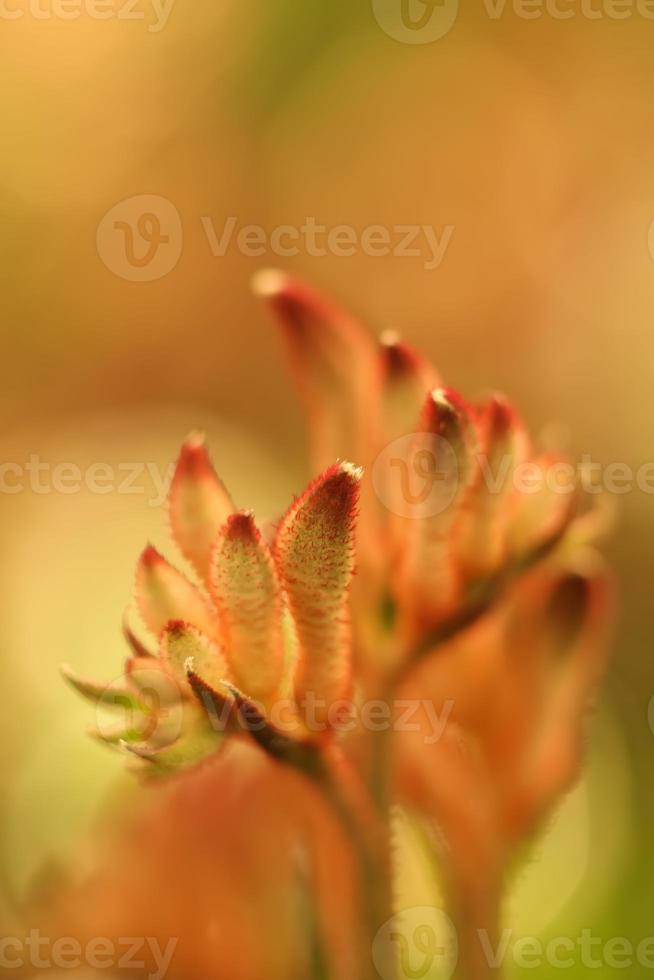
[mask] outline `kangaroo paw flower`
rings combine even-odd
[[[125,753],[133,767],[152,778],[188,770],[220,797],[195,870],[204,865],[207,839],[217,854],[214,827],[238,795],[239,779],[250,764],[257,775],[237,820],[259,796],[257,780],[293,778],[312,793],[339,830],[339,850],[352,858],[352,904],[362,908],[357,957],[344,941],[325,975],[359,977],[369,967],[371,942],[390,911],[393,882],[392,813],[396,803],[431,826],[463,945],[481,929],[495,930],[504,871],[577,777],[582,763],[586,715],[606,663],[612,619],[612,581],[592,545],[605,524],[601,509],[588,512],[575,471],[563,457],[535,446],[512,404],[499,394],[478,403],[443,385],[428,360],[392,333],[376,344],[355,319],[305,284],[282,273],[265,271],[254,284],[280,324],[307,413],[313,470],[319,474],[292,503],[277,525],[259,524],[231,500],[199,436],[191,436],[181,449],[167,505],[173,539],[192,568],[188,578],[150,545],[141,553],[136,572],[136,606],[153,641],[143,641],[124,624],[129,654],[121,680],[107,686],[63,669],[67,682],[97,711],[92,736]],[[317,862],[317,904],[334,912],[331,861]],[[148,896],[152,873],[163,888],[160,855],[179,852],[173,827],[141,883]],[[196,784],[182,783],[178,821],[195,829],[183,796]],[[482,977],[478,959],[462,950],[467,976]],[[211,913],[223,890],[210,868]],[[408,729],[398,705],[418,705]],[[179,976],[201,977],[188,961],[181,964]],[[257,812],[250,846],[256,849],[261,818]],[[198,942],[205,942],[213,922],[203,920]],[[332,922],[321,922],[325,936],[339,935]],[[304,893],[314,886],[303,862]],[[296,849],[305,841],[299,828],[291,842]],[[201,828],[205,807],[197,806],[197,826]],[[132,878],[120,894],[132,895]]]

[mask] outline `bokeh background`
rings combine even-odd
[[[0,275],[3,297],[2,461],[24,466],[33,454],[50,465],[150,464],[163,475],[189,429],[206,429],[218,467],[241,505],[275,514],[306,479],[302,420],[269,319],[249,292],[249,278],[264,265],[283,265],[335,294],[377,330],[392,327],[431,354],[448,382],[470,395],[488,387],[503,389],[518,403],[531,427],[576,455],[638,467],[654,460],[654,261],[648,244],[654,213],[654,24],[635,7],[621,20],[605,11],[592,20],[572,1],[570,19],[519,17],[509,3],[493,18],[483,2],[465,2],[448,34],[428,44],[406,43],[385,31],[368,0],[344,4],[307,0],[223,0],[211,6],[176,0],[159,30],[153,8],[141,0],[142,19],[125,19],[116,0],[107,19],[36,17],[26,2],[18,19],[1,18]],[[142,473],[129,491],[8,490],[13,470],[0,493],[3,705],[0,715],[2,909],[9,910],[46,864],[76,854],[103,801],[121,782],[122,763],[82,735],[89,715],[58,679],[62,660],[87,673],[116,677],[124,655],[119,626],[137,555],[147,538],[164,547],[167,526],[152,476]],[[619,497],[617,523],[607,546],[620,580],[621,608],[614,658],[598,707],[587,776],[517,876],[507,921],[521,934],[576,936],[583,927],[606,939],[623,935],[635,943],[654,933],[654,736],[647,716],[653,685],[651,577],[654,497],[636,489]],[[453,229],[442,263],[426,270],[424,256],[333,255],[247,256],[233,242],[224,256],[212,255],[205,224],[222,225],[301,226],[308,215],[329,227],[418,224]],[[175,268],[151,281],[133,281],[110,267],[99,228],[110,209],[139,194],[164,197],[180,216],[171,247],[181,249]]]

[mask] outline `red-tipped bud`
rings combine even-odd
[[[392,331],[387,331],[380,336],[380,361],[382,385],[382,421],[384,438],[390,441],[412,431],[427,393],[439,385],[439,379],[431,364],[409,345],[404,342]]]
[[[263,540],[251,513],[238,513],[231,516],[221,531],[213,554],[210,584],[211,592],[219,612],[221,640],[237,683],[254,698],[268,698],[274,695],[280,685],[282,666],[282,637],[280,588],[276,570],[268,547]]]
[[[223,484],[217,475],[212,464],[202,436],[195,433],[189,437],[182,447],[170,490],[169,511],[173,534],[183,554],[192,564],[203,579],[208,577],[211,553],[221,527],[235,508]]]
[[[299,657],[295,679],[295,693],[300,709],[310,709],[314,700],[317,720],[324,724],[333,701],[349,696],[351,676],[350,632],[347,607],[348,591],[354,568],[354,531],[361,471],[349,463],[340,463],[331,467],[315,480],[292,506],[281,522],[276,542],[275,556],[294,622],[299,648]]]
[[[435,389],[425,400],[420,418],[419,429],[409,449],[409,459],[404,462],[406,487],[404,493],[417,501],[411,520],[406,522],[403,531],[405,542],[404,558],[400,568],[400,578],[405,596],[409,597],[404,613],[410,635],[427,627],[451,610],[461,594],[462,581],[456,553],[457,537],[469,493],[474,471],[477,434],[471,410],[460,394],[448,389]]]
[[[143,552],[137,565],[136,582],[136,602],[144,622],[151,631],[158,635],[171,620],[183,620],[191,622],[207,636],[215,635],[216,623],[215,615],[210,605],[200,592],[185,576],[166,561],[155,548],[150,545]]]
[[[378,376],[374,345],[355,319],[331,301],[305,284],[277,270],[261,270],[253,280],[253,290],[266,301],[280,323],[286,339],[294,376],[308,412],[313,463],[316,469],[322,469],[334,458],[368,459],[374,442],[377,416]]]

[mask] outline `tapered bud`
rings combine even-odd
[[[301,712],[315,710],[317,721],[324,726],[333,701],[350,696],[351,675],[350,627],[348,613],[348,592],[354,569],[354,530],[361,472],[350,463],[340,463],[331,467],[315,480],[293,505],[281,522],[276,542],[275,556],[294,623],[299,649],[295,678],[295,695]]]
[[[201,578],[206,580],[209,574],[210,558],[221,527],[235,508],[223,484],[216,474],[202,437],[196,434],[189,437],[182,447],[171,486],[169,498],[169,516],[174,537],[185,557],[191,562]]]
[[[213,554],[210,587],[212,596],[219,612],[221,644],[227,655],[235,682],[252,697],[265,699],[274,695],[280,685],[282,666],[282,636],[280,584],[270,551],[250,514],[240,513],[231,516],[221,531]]]

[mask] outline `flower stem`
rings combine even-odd
[[[361,938],[361,956],[362,980],[380,980],[372,961],[372,947],[378,930],[392,915],[392,875],[390,849],[390,825],[388,814],[371,805],[370,796],[359,775],[340,751],[332,749],[326,757],[327,765],[320,779],[320,785],[328,802],[352,844],[359,866],[359,876],[364,912],[365,931]],[[389,962],[383,976],[392,976],[393,965]]]
[[[452,887],[449,898],[449,913],[455,928],[458,942],[458,957],[455,980],[487,980],[492,977],[498,980],[502,976],[500,924],[500,887],[482,874],[474,882]]]

